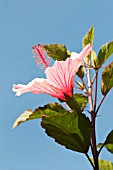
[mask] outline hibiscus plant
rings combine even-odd
[[[109,161],[103,160],[99,158],[101,152],[104,147],[113,154],[113,130],[109,133],[104,142],[97,144],[96,137],[96,130],[95,125],[99,110],[106,96],[113,86],[113,61],[108,66],[102,67],[105,62],[113,53],[113,41],[106,44],[101,47],[98,54],[93,50],[94,29],[93,25],[88,31],[84,37],[82,41],[82,45],[83,49],[79,54],[75,52],[71,52],[67,50],[65,45],[59,44],[53,44],[41,45],[39,44],[33,47],[33,53],[37,63],[45,70],[46,79],[42,78],[36,78],[26,85],[19,84],[17,85],[13,85],[13,91],[19,96],[24,93],[29,92],[36,94],[45,93],[50,95],[53,97],[58,99],[58,103],[54,102],[48,104],[42,107],[38,107],[33,111],[29,109],[24,112],[14,123],[13,128],[14,128],[24,122],[34,119],[41,119],[41,127],[45,129],[45,133],[49,136],[55,139],[58,144],[65,146],[65,148],[84,154],[87,158],[90,163],[93,170],[109,170],[113,170],[113,163]],[[97,102],[99,88],[98,83],[98,75],[100,72],[102,78],[101,83],[101,98],[99,102]],[[50,65],[50,58],[53,58],[55,60],[53,65]],[[93,156],[90,159],[89,153],[89,149]]]

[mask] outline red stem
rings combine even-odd
[[[93,170],[99,170],[98,159],[98,154],[96,144],[96,137],[95,124],[95,114],[92,110],[91,116],[92,124],[92,135],[91,133],[92,142],[93,156],[94,157],[95,169]]]
[[[107,95],[104,95],[101,100],[95,113],[97,114],[104,100],[106,96]]]
[[[96,114],[94,109],[96,109],[96,105],[97,93],[97,83],[98,75],[96,72],[96,78],[95,93],[94,108],[93,107],[92,92],[92,84],[90,76],[90,70],[88,67],[87,71],[87,75],[88,83],[89,91],[88,96],[90,107],[91,118],[92,128],[91,138],[92,140],[92,145],[91,149],[92,147],[92,152],[94,160],[94,166],[95,164],[94,170],[99,170],[98,159],[98,154],[96,144],[96,137],[95,124]]]

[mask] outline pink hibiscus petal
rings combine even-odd
[[[78,59],[83,60],[84,58],[85,57],[90,53],[92,49],[92,45],[91,44],[87,44],[89,45],[86,45],[82,51],[78,54],[79,53],[73,52],[71,53],[71,57],[69,57],[73,60]]]
[[[31,82],[26,85],[19,84],[17,85],[13,85],[13,86],[12,90],[17,93],[15,94],[18,96],[19,96],[24,93],[29,92],[36,94],[45,93],[51,95],[53,97],[58,98],[62,98],[60,99],[65,100],[65,98],[63,92],[57,88],[49,84],[46,79],[41,78],[37,78],[31,81]]]
[[[61,89],[63,92],[64,93],[70,96],[71,98],[72,96],[72,88],[74,85],[74,77],[77,72],[79,68],[82,64],[82,59],[83,61],[84,57],[88,55],[92,48],[93,47],[89,44],[88,44],[79,55],[79,58],[75,56],[74,58],[74,55],[71,59],[71,57],[66,59],[65,61],[55,61],[54,65],[52,66],[54,67],[47,67],[45,71],[47,78],[48,83],[59,89]]]

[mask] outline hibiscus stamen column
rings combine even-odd
[[[45,52],[42,48],[40,44],[37,45],[32,47],[34,56],[35,59],[36,57],[36,62],[39,64],[41,64],[46,67],[48,67],[50,62],[50,60],[48,56],[47,56]]]

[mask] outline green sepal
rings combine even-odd
[[[113,154],[113,129],[108,135],[105,142],[103,143],[99,143],[97,146],[98,148],[105,147],[109,152]]]
[[[46,45],[41,45],[44,50],[45,50],[48,55],[49,56],[55,60],[56,60],[60,61],[65,60],[69,57],[70,57],[71,53],[70,51],[65,48],[67,47],[61,44],[48,44]]]
[[[76,73],[78,77],[83,78],[84,76],[84,68],[85,67],[81,66],[80,67],[77,73]]]
[[[107,43],[101,47],[98,55],[98,63],[97,67],[100,68],[104,63],[113,53],[113,41],[112,41],[108,43]]]
[[[102,77],[101,90],[102,94],[105,95],[110,91],[113,86],[113,62],[112,62],[106,67],[105,67],[102,73]]]
[[[72,110],[77,112],[78,114],[82,112],[82,111],[79,104],[75,98],[73,97],[67,96],[69,95],[64,94],[66,99],[66,101],[65,101],[70,108]]]
[[[14,123],[13,128],[14,128],[22,123],[26,122],[27,121],[35,119],[39,119],[43,117],[49,117],[53,116],[66,114],[69,113],[66,109],[62,107],[63,106],[57,103],[51,102],[53,103],[50,103],[46,105],[42,106],[44,107],[39,107],[37,108],[33,111],[29,109],[27,110],[22,114],[18,117]]]
[[[77,101],[79,105],[81,110],[83,110],[85,108],[88,101],[88,99],[85,95],[77,93],[73,95],[74,99],[76,99],[76,101]]]
[[[79,81],[75,81],[77,85],[78,85],[80,90],[84,90],[84,85],[80,82]]]
[[[93,51],[92,49],[91,54],[92,65],[94,69],[97,69],[98,68],[97,64],[98,66],[98,59],[94,50]]]
[[[71,150],[83,153],[87,153],[90,145],[90,137],[92,129],[91,123],[89,119],[85,115],[81,114],[76,114],[76,112],[75,112],[60,116],[46,117],[43,118],[41,124],[43,128],[44,128],[47,135],[55,139],[55,141],[61,145],[65,146],[67,149],[71,149]]]

